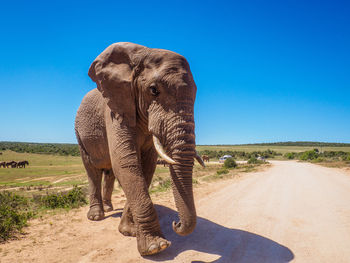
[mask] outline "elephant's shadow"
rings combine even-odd
[[[193,250],[210,254],[218,255],[220,257],[212,262],[290,262],[294,257],[292,251],[286,247],[260,235],[241,230],[227,228],[210,221],[204,218],[197,217],[197,225],[193,233],[188,236],[182,237],[173,232],[171,225],[172,221],[177,218],[177,212],[164,206],[155,205],[159,217],[162,230],[165,236],[173,244],[166,250],[159,254],[147,257],[147,259],[157,261],[172,260],[182,252],[189,250]],[[192,262],[202,262],[194,259],[193,257]]]

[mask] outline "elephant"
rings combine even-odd
[[[17,164],[17,162],[13,161],[8,162],[6,163],[6,167],[9,168],[9,166],[12,168],[16,168]]]
[[[204,162],[209,162],[210,161],[210,157],[207,155],[202,155],[201,158],[202,158]]]
[[[94,60],[89,69],[88,74],[97,87],[86,94],[77,112],[75,123],[75,131],[82,159],[88,176],[90,205],[87,217],[91,220],[100,220],[104,218],[104,210],[112,210],[111,197],[115,177],[121,186],[127,199],[118,229],[125,236],[136,236],[138,251],[142,256],[156,254],[170,246],[170,242],[166,240],[160,228],[159,221],[148,191],[156,166],[158,155],[170,164],[169,168],[172,181],[172,188],[176,206],[179,214],[179,222],[172,222],[173,230],[180,235],[188,235],[194,230],[196,223],[196,214],[192,186],[192,175],[195,158],[201,165],[205,165],[195,150],[194,104],[197,90],[188,62],[183,56],[168,50],[151,48],[128,42],[119,42],[109,46]],[[101,188],[102,174],[104,175],[104,182]]]
[[[27,161],[21,161],[17,163],[17,168],[25,168],[26,165],[29,165],[29,162]]]

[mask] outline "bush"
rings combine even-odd
[[[348,154],[342,157],[343,161],[350,161],[350,153],[348,153]]]
[[[303,152],[300,156],[300,160],[305,160],[303,161],[312,160],[318,158],[319,155],[318,154],[315,150],[311,150],[309,151]]]
[[[257,158],[253,157],[251,157],[248,161],[247,163],[250,164],[262,164],[265,162],[262,160],[258,160]]]
[[[217,174],[220,175],[224,174],[228,174],[229,172],[226,168],[222,168],[218,170],[217,169]]]
[[[320,162],[324,162],[326,160],[322,157],[318,157],[315,159],[314,159],[310,161],[316,163]]]
[[[228,169],[237,167],[237,164],[233,158],[230,158],[226,159],[224,163],[224,167]]]
[[[85,197],[85,193],[83,191],[81,187],[74,186],[73,189],[65,193],[61,193],[49,194],[42,196],[38,196],[35,198],[38,203],[42,206],[46,208],[52,208],[50,209],[59,208],[76,208],[88,203]]]
[[[27,224],[27,220],[34,215],[32,212],[28,211],[29,203],[27,198],[22,197],[10,192],[0,192],[0,241],[4,241],[11,237],[15,233],[21,230]]]
[[[296,156],[297,155],[293,152],[288,152],[290,153],[287,153],[283,156],[287,159],[294,159]]]

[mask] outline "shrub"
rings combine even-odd
[[[288,152],[290,153],[287,153],[283,156],[287,159],[294,159],[296,156],[297,155],[293,152]]]
[[[304,161],[316,159],[318,157],[318,153],[314,150],[310,150],[310,151],[303,152],[300,157],[300,160],[304,160]]]
[[[324,162],[326,160],[322,157],[317,157],[317,158],[310,160],[315,163],[321,162]]]
[[[49,194],[42,196],[37,197],[35,198],[38,203],[42,206],[46,208],[52,208],[50,209],[59,208],[76,208],[85,204],[87,204],[87,201],[85,197],[85,193],[83,191],[81,187],[74,186],[73,189],[65,193],[61,193]]]
[[[218,170],[217,169],[217,174],[220,175],[229,173],[229,172],[226,168],[222,168]]]
[[[15,233],[21,230],[27,224],[27,220],[34,215],[31,211],[27,211],[28,207],[28,199],[17,195],[13,193],[9,192],[1,192],[0,195],[0,241],[4,241],[11,237]]]
[[[348,154],[342,157],[343,161],[350,161],[350,153],[348,153]]]
[[[228,169],[237,167],[237,164],[233,158],[230,158],[226,159],[224,163],[224,167]]]
[[[265,162],[262,160],[258,160],[257,158],[253,157],[251,157],[248,161],[247,163],[250,164],[261,164]]]

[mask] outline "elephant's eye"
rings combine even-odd
[[[160,93],[159,92],[156,87],[157,86],[153,85],[151,86],[150,87],[150,91],[153,96],[156,96]]]

